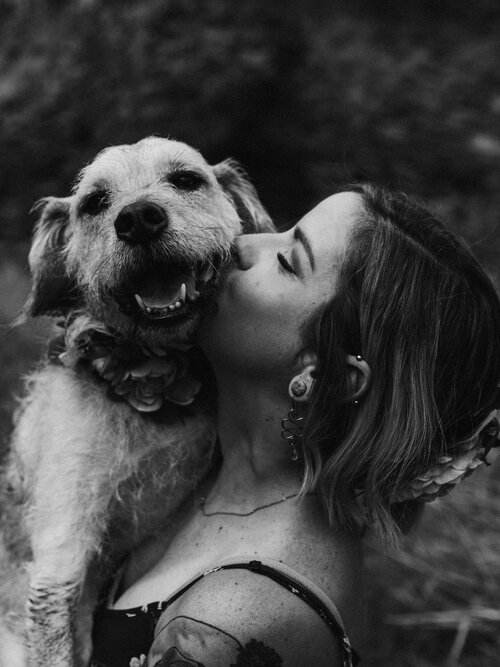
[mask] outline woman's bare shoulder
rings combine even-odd
[[[304,576],[328,596],[338,609],[351,639],[358,644],[362,641],[364,632],[365,603],[364,594],[363,547],[361,538],[347,531],[330,526],[323,510],[319,503],[310,504],[301,518],[303,525],[297,525],[295,532],[295,539],[291,539],[280,558],[285,563]]]
[[[155,665],[161,660],[162,667],[184,660],[183,664],[202,665],[208,667],[235,664],[298,665],[314,664],[318,667],[341,665],[340,640],[319,614],[299,597],[269,578],[244,569],[218,571],[205,577],[165,611],[158,623],[148,665]]]

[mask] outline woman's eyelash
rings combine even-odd
[[[282,253],[278,252],[277,255],[278,260],[282,267],[288,272],[294,275],[294,276],[298,276],[295,270]]]

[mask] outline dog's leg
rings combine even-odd
[[[50,665],[54,667],[70,667],[81,664],[74,642],[74,624],[84,576],[90,559],[93,540],[85,541],[79,532],[85,520],[85,513],[71,497],[64,493],[64,485],[52,483],[54,493],[53,502],[42,492],[37,493],[40,505],[34,509],[32,517],[33,532],[31,536],[33,555],[33,561],[30,568],[27,619],[28,638],[31,654],[31,664],[35,667]],[[61,511],[61,503],[56,494],[64,495],[66,512]],[[59,472],[64,475],[64,468]]]
[[[31,568],[28,601],[27,626],[30,650],[30,666],[70,667],[87,665],[90,659],[92,646],[90,641],[93,617],[98,595],[99,568],[94,572],[88,572],[88,566],[92,554],[81,553],[79,557],[75,557],[75,550],[71,547],[71,559],[69,546],[63,543],[54,549],[58,536],[46,530],[43,535],[39,534],[35,538],[37,558]],[[41,552],[45,552],[42,559]]]
[[[78,599],[79,590],[71,582],[65,585],[58,582],[55,586],[35,577],[30,584],[28,608],[28,631],[30,651],[30,665],[34,667],[69,667],[80,664],[76,656],[72,638],[73,612]]]
[[[31,543],[32,561],[29,573],[29,593],[27,613],[28,640],[31,653],[31,665],[69,667],[80,664],[74,645],[74,622],[82,585],[90,559],[99,547],[104,527],[104,514],[113,490],[105,488],[110,469],[108,456],[100,457],[98,448],[101,443],[88,423],[100,429],[99,410],[94,404],[87,414],[81,407],[89,397],[79,393],[79,380],[63,369],[48,367],[33,377],[31,394],[23,407],[14,436],[12,461],[19,466],[28,510],[25,520]],[[97,451],[91,447],[96,440]]]
[[[87,606],[87,614],[76,616],[83,585],[91,562],[99,553],[109,526],[124,519],[128,528],[123,540],[115,533],[111,550],[127,551],[140,541],[145,529],[151,535],[192,488],[208,466],[212,434],[205,417],[194,415],[165,429],[164,423],[149,423],[137,412],[124,403],[109,402],[92,376],[81,375],[60,367],[48,367],[34,377],[33,386],[17,427],[13,444],[28,492],[29,511],[27,521],[33,554],[30,582],[29,623],[32,664],[70,667],[84,663],[81,656],[89,657],[90,639],[81,628],[90,625],[91,604]],[[76,647],[74,636],[88,637]]]
[[[0,621],[1,640],[0,653],[0,667],[8,667],[18,663],[23,667],[43,665],[73,666],[71,642],[71,608],[75,606],[74,597],[78,588],[72,581],[66,586],[63,580],[67,566],[62,569],[65,548],[57,549],[56,537],[47,521],[40,522],[30,536],[26,510],[31,505],[31,520],[37,512],[32,502],[36,493],[26,496],[23,492],[23,473],[30,471],[22,466],[18,452],[15,448],[11,453],[8,464],[2,475],[2,487],[3,495],[0,566],[2,577],[2,603],[5,615],[5,629]],[[54,549],[58,554],[59,562],[47,564]],[[37,461],[37,466],[43,476],[44,459]],[[57,521],[59,536],[64,533],[65,527]],[[27,427],[21,419],[17,433]],[[58,496],[59,487],[52,485],[54,497]],[[11,629],[16,633],[7,633],[7,626]],[[55,508],[45,505],[49,512]],[[53,571],[55,565],[57,574],[55,578]],[[33,560],[33,550],[37,554]]]

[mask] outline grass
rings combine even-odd
[[[422,667],[438,666],[493,667],[499,664],[500,646],[500,519],[500,460],[488,468],[483,467],[463,483],[449,496],[429,505],[419,526],[405,541],[400,551],[385,553],[373,543],[369,548],[367,557],[369,589],[368,602],[370,631],[367,666]]]

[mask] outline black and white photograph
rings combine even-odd
[[[0,667],[498,667],[500,663],[500,152],[500,4],[496,1],[228,0],[0,0]]]

